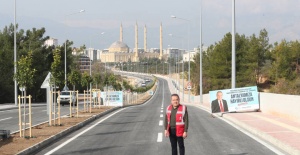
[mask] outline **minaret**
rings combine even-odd
[[[163,49],[163,42],[162,38],[163,40],[162,35],[162,22],[160,25],[160,53],[159,58],[161,61],[163,54],[162,50],[163,51],[162,47]]]
[[[139,61],[138,56],[138,26],[136,21],[135,30],[135,55],[134,56],[137,63]]]
[[[121,22],[120,29],[120,40],[118,41],[123,42],[123,29],[122,24]]]
[[[144,52],[147,52],[147,29],[145,24],[144,29]]]

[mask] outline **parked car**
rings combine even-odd
[[[66,104],[70,104],[70,98],[71,96],[72,105],[78,104],[77,103],[76,93],[72,91],[61,91],[58,100],[60,100],[60,104],[63,106]]]

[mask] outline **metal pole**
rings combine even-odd
[[[190,32],[190,25],[188,25],[188,48],[189,56],[188,54],[189,60],[188,58],[189,61],[188,66],[189,64],[188,69],[189,67],[188,74],[188,81],[190,84],[190,55],[189,46]],[[191,93],[189,88],[188,102],[190,102],[190,93]]]
[[[182,58],[182,101],[184,101],[184,61]]]
[[[91,41],[91,36],[90,38],[90,45],[88,46],[90,46],[89,50],[89,54],[90,62],[89,63],[90,73],[89,74],[91,78],[92,72],[91,74],[91,69],[92,59],[91,58],[92,54]],[[92,85],[91,81],[89,85],[90,85],[90,97],[91,95]],[[91,98],[90,100],[90,107],[91,105]]]
[[[67,64],[66,59],[66,54],[67,56],[66,52],[67,53],[66,49],[67,47],[66,48],[67,40],[66,38],[65,45],[65,52],[64,50],[65,54],[65,88],[67,88],[67,75],[66,62]],[[65,20],[64,18],[65,22],[68,15],[69,16],[75,14],[84,12],[86,10],[79,10],[81,11],[77,12],[71,14],[65,15]],[[65,31],[65,35],[66,37],[66,33]]]
[[[17,71],[17,67],[16,63],[17,61],[16,44],[16,0],[14,0],[14,73],[15,75]],[[18,102],[17,98],[18,94],[17,87],[17,81],[15,78],[14,82],[14,86],[15,98],[14,96],[15,100],[15,106],[17,106],[17,102]]]
[[[236,79],[235,81],[236,73],[236,67],[235,64],[236,66],[235,62],[236,64],[235,60],[236,62],[235,57],[235,0],[232,0],[232,89],[235,88],[235,83]]]
[[[188,26],[188,40],[187,38],[188,42],[188,46],[187,51],[189,52],[188,57],[189,57],[188,60],[189,61],[188,64],[188,82],[190,82],[190,57],[189,46],[190,32],[190,23]],[[182,18],[179,18],[175,16],[171,16],[171,18],[175,18],[191,22],[190,20]],[[190,90],[189,88],[188,98],[188,102],[190,102]]]
[[[66,74],[67,76],[66,65],[66,48],[67,40],[66,38],[65,45],[65,53],[64,51],[65,55],[65,61],[64,59],[65,63],[65,87],[64,88],[68,87],[67,86],[67,79]]]
[[[200,91],[199,89],[200,93],[199,91],[200,100],[200,104],[204,103],[203,102],[203,91],[202,76],[202,0],[199,2],[201,3],[200,6],[200,52],[199,50],[200,54],[199,52],[200,58],[200,65],[199,69],[200,67],[199,75],[200,79],[199,83]]]

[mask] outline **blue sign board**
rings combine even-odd
[[[101,92],[101,96],[103,99],[105,105],[110,106],[123,106],[123,92],[121,91],[110,91],[108,92]]]

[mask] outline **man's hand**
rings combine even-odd
[[[169,137],[169,131],[167,130],[165,130],[165,137]]]
[[[184,131],[183,136],[184,139],[187,138],[187,132],[185,132]]]

